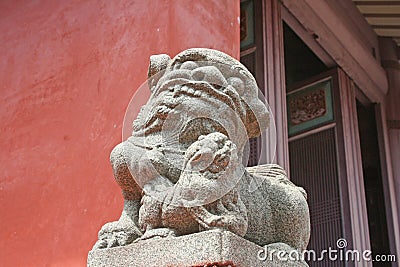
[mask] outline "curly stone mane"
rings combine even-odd
[[[164,122],[171,112],[184,101],[189,98],[193,98],[214,103],[225,103],[241,120],[246,129],[249,138],[256,137],[269,125],[269,115],[264,104],[257,98],[258,88],[254,78],[244,66],[238,61],[221,52],[208,49],[195,49],[185,50],[172,59],[165,55],[152,56],[148,74],[148,84],[152,94],[151,98],[139,114],[133,125],[134,135],[150,134],[161,131]]]

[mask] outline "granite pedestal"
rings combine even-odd
[[[230,232],[226,231],[212,230],[178,237],[158,238],[146,240],[120,247],[95,250],[90,251],[88,258],[88,267],[130,266],[139,267],[165,267],[169,266],[206,267],[236,267],[287,266],[306,266],[300,262],[296,263],[290,262],[262,261],[258,258],[258,254],[263,248]]]

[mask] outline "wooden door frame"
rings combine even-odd
[[[388,229],[390,234],[390,250],[400,256],[400,214],[398,214],[396,195],[394,188],[394,178],[392,170],[387,123],[386,118],[384,97],[388,89],[388,82],[384,71],[380,64],[379,47],[377,37],[368,24],[367,25],[352,3],[340,0],[328,3],[324,0],[318,0],[318,4],[313,0],[282,0],[282,16],[285,21],[307,45],[327,66],[340,65],[343,69],[342,73],[350,77],[359,86],[352,89],[353,98],[363,103],[377,102],[376,118],[381,160],[382,178],[385,185],[385,201],[387,212]],[[330,27],[331,21],[339,21],[341,27]],[[357,53],[351,53],[353,48],[349,46],[357,47]],[[336,45],[329,44],[330,41]],[[377,54],[373,55],[372,50]]]
[[[259,85],[264,87],[263,89],[266,103],[269,105],[271,120],[275,125],[267,130],[267,134],[262,136],[260,149],[261,153],[259,161],[262,163],[268,162],[269,163],[273,162],[280,165],[289,172],[289,155],[287,125],[285,73],[284,66],[283,27],[281,13],[281,2],[278,0],[253,0],[261,5],[261,22],[256,27],[256,32],[258,28],[261,33],[260,43],[256,45],[259,52],[262,57],[258,59],[263,67],[256,70],[255,76]],[[265,137],[271,134],[276,134],[276,147],[270,145]],[[243,51],[240,56],[245,56],[247,51]],[[252,49],[247,52],[253,53]]]
[[[339,65],[343,70],[338,70],[338,81],[350,89],[343,91],[343,104],[339,103],[336,108],[342,110],[344,128],[339,131],[349,132],[351,136],[350,140],[345,140],[338,148],[349,153],[354,156],[346,158],[356,169],[346,168],[342,161],[340,168],[341,175],[362,177],[361,155],[359,145],[358,129],[355,106],[356,98],[365,103],[370,101],[378,104],[376,115],[377,128],[379,135],[379,145],[381,156],[382,177],[387,188],[385,195],[385,201],[388,207],[396,207],[397,203],[394,188],[394,179],[392,171],[388,132],[386,122],[385,106],[384,97],[388,90],[388,81],[384,70],[380,64],[380,57],[377,36],[361,16],[351,1],[343,0],[332,1],[320,0],[261,0],[262,4],[263,30],[263,51],[265,91],[266,100],[270,104],[276,124],[278,141],[276,162],[289,171],[288,139],[283,44],[283,36],[282,19],[286,22],[324,63],[329,67]],[[366,207],[358,211],[354,208],[348,208],[352,219],[351,228],[347,227],[347,232],[356,229],[352,234],[359,239],[354,246],[366,249],[370,247],[368,228],[366,230]],[[392,209],[388,223],[392,225],[391,247],[392,251],[400,255],[400,219],[396,209]],[[355,185],[348,190],[349,201],[357,201],[357,197],[365,198],[362,183],[358,181],[351,181]],[[264,139],[262,151],[269,151]],[[353,111],[351,115],[345,114]]]
[[[375,115],[378,138],[378,144],[380,156],[381,172],[383,185],[386,215],[390,246],[391,253],[397,255],[397,261],[399,261],[398,257],[400,257],[400,231],[399,227],[400,223],[399,218],[394,180],[389,142],[389,136],[384,103],[379,103],[375,105]],[[395,262],[392,266],[396,266]]]

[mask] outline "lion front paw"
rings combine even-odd
[[[138,242],[140,241],[149,239],[154,238],[158,238],[175,237],[176,235],[175,231],[173,229],[167,228],[156,228],[154,229],[148,230],[139,238],[134,241],[134,242]]]
[[[101,229],[98,234],[98,240],[92,249],[99,249],[108,248],[127,245],[131,243],[142,235],[141,231],[132,223],[128,223],[127,221],[114,221],[116,222],[111,222],[104,225]]]

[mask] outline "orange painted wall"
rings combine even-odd
[[[239,0],[210,0],[198,1],[168,0],[132,0],[112,1],[76,0],[64,1],[46,0],[28,1],[2,0],[0,5],[0,118],[2,127],[0,142],[0,266],[85,266],[87,254],[96,240],[97,232],[105,222],[117,219],[122,208],[122,197],[113,179],[108,157],[112,148],[121,141],[121,131],[124,113],[131,97],[137,88],[146,78],[148,59],[151,54],[166,53],[173,55],[188,47],[207,47],[219,49],[235,56],[239,56]]]

